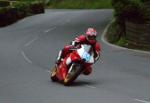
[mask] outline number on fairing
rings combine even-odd
[[[84,52],[82,56],[82,58],[86,60],[86,61],[90,61],[90,54],[86,52]]]

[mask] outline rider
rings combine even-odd
[[[61,49],[57,58],[56,64],[59,65],[62,60],[70,53],[74,50],[76,49],[74,48],[80,48],[80,45],[83,44],[88,44],[92,46],[94,51],[94,62],[96,62],[99,58],[101,49],[100,45],[97,41],[96,39],[97,35],[97,33],[96,29],[92,28],[88,28],[85,34],[86,35],[82,35],[76,38],[74,38],[76,39],[72,41],[71,45],[69,45],[65,46],[62,50]],[[84,72],[83,73],[83,74],[88,75],[92,72],[92,68],[91,66],[87,66]],[[66,64],[67,66],[67,63]]]

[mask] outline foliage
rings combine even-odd
[[[144,17],[144,13],[142,7],[143,7],[143,3],[139,0],[112,0],[112,5],[115,11],[114,10],[114,15],[116,19],[116,22],[115,20],[117,27],[116,31],[117,33],[117,38],[119,41],[119,38],[124,37],[126,32],[124,31],[126,31],[125,28],[126,28],[125,26],[125,22],[126,20],[131,22],[138,23],[144,23],[146,19]]]
[[[33,14],[43,13],[44,11],[44,3],[40,1],[33,1],[35,2],[31,2],[30,5],[30,12]]]
[[[135,42],[126,40],[126,28],[125,21],[128,21],[137,24],[144,24],[149,25],[150,23],[150,1],[148,0],[112,0],[112,5],[115,11],[114,12],[115,20],[116,18],[115,23],[114,23],[109,27],[108,32],[108,38],[109,42],[114,43],[118,45],[123,46],[130,48],[145,49],[147,49],[147,47],[138,45],[133,45],[134,43]]]
[[[52,8],[60,8],[75,9],[91,9],[106,8],[112,8],[111,4],[111,0],[50,0],[49,3],[49,7]]]
[[[27,16],[34,15],[32,14],[44,13],[44,6],[43,2],[37,1],[28,2],[26,1],[27,2],[19,1],[11,1],[11,5],[9,6],[0,8],[0,26],[5,26],[14,22],[18,20]]]
[[[150,0],[141,0],[141,2],[148,2]]]
[[[23,2],[14,2],[12,6],[15,8],[17,8],[18,12],[22,12],[23,15],[29,15],[30,14],[29,10],[30,12],[30,8],[29,5],[30,7],[29,3]]]
[[[143,5],[142,4],[139,0],[112,0],[112,6],[114,7],[115,11],[115,16],[122,19],[122,20],[126,20],[131,21],[137,23],[142,23],[144,22],[142,8]]]
[[[0,7],[5,7],[10,5],[10,2],[8,1],[0,0]]]
[[[124,47],[128,47],[128,41],[123,37],[122,37],[114,44]]]
[[[110,43],[114,43],[118,41],[119,39],[117,31],[118,29],[118,24],[115,22],[113,22],[109,27],[107,32],[107,36],[108,40]]]

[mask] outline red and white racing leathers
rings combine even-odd
[[[74,48],[80,48],[80,45],[83,44],[87,44],[92,46],[94,51],[94,61],[96,62],[98,59],[100,55],[101,47],[100,45],[96,40],[93,42],[92,43],[88,41],[85,35],[82,35],[80,36],[74,39],[76,40],[72,41],[72,45],[68,45],[63,48],[60,52],[58,58],[58,59],[62,60],[60,59],[64,58],[70,54]],[[86,75],[87,75],[91,74],[92,70],[92,69],[91,65],[88,65],[84,68],[86,68],[84,72],[82,73]],[[66,67],[70,64],[66,63],[68,62],[67,59],[64,59],[63,62],[64,68],[68,68]]]

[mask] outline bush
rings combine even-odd
[[[112,4],[115,10],[115,16],[119,16],[119,18],[123,19],[121,20],[126,20],[131,21],[137,23],[142,23],[144,22],[143,15],[142,7],[143,5],[139,2],[141,1],[135,0],[112,0]]]
[[[108,31],[109,34],[108,38],[110,41],[111,42],[121,46],[125,46],[131,48],[129,47],[133,48],[137,48],[140,44],[139,44],[134,41],[126,40],[126,37],[129,35],[126,35],[126,28],[125,21],[127,21],[131,22],[135,24],[150,24],[150,1],[148,0],[112,0],[112,6],[113,6],[115,10],[114,15],[116,19],[116,21],[115,26],[113,23],[112,25]],[[136,38],[134,35],[133,38]],[[142,48],[140,47],[140,49],[144,49]],[[144,38],[140,37],[142,38],[141,40]],[[111,29],[112,28],[114,29]],[[144,48],[144,45],[143,46]]]
[[[40,13],[44,13],[44,6],[43,2],[39,2],[38,1],[34,2],[15,2],[13,3],[13,7],[17,8],[18,10],[18,14],[20,18],[31,15]]]
[[[123,35],[124,37],[126,33],[125,30],[126,26],[125,28],[125,21],[129,21],[135,23],[144,23],[145,21],[144,15],[142,7],[143,7],[143,2],[142,4],[140,0],[112,0],[112,6],[114,7],[115,11],[114,10],[114,15],[116,19],[116,23],[118,27],[117,33],[119,38],[123,37]]]
[[[13,22],[18,20],[17,15],[17,10],[14,8],[8,7],[4,7],[6,8],[1,8],[0,11],[0,26],[5,26],[9,24],[13,23]]]
[[[58,8],[73,9],[92,9],[107,8],[112,8],[111,4],[111,0],[50,0],[48,4],[50,8]]]
[[[7,1],[2,0],[4,1],[0,0],[0,7],[5,7],[10,5],[10,3],[11,2]]]
[[[141,2],[149,2],[149,0],[141,0]]]
[[[39,2],[35,1],[37,2],[32,2],[30,5],[30,12],[34,14],[43,13],[44,13],[44,3],[43,2]]]
[[[118,25],[115,20],[109,27],[107,33],[107,37],[109,42],[112,43],[116,43],[120,38],[118,34],[119,31],[117,30],[120,30]]]
[[[143,5],[142,9],[143,13],[143,17],[145,21],[145,23],[149,24],[150,26],[150,1],[148,2],[144,2]]]
[[[30,15],[30,8],[28,3],[22,2],[14,2],[12,6],[18,10],[18,17],[21,18],[25,17],[26,16]]]
[[[32,2],[34,3],[29,2],[25,2],[13,1],[15,2],[11,2],[11,6],[5,7],[0,8],[0,27],[5,26],[14,22],[18,20],[27,16],[35,14],[42,13],[44,12],[44,6],[42,2]]]

